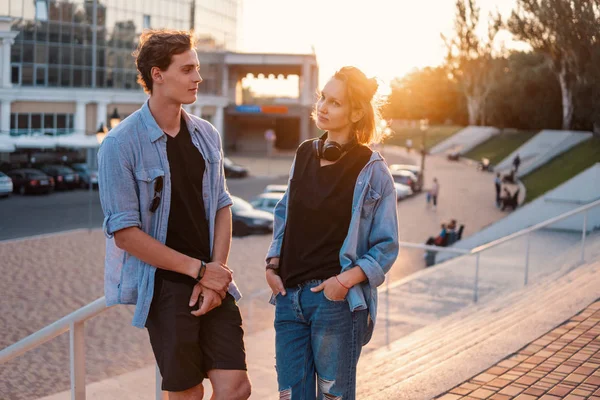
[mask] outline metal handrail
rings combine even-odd
[[[0,364],[7,362],[32,349],[68,331],[72,324],[83,322],[101,313],[107,309],[104,296],[86,305],[23,339],[12,345],[0,351]]]
[[[596,207],[600,205],[600,199],[584,206],[575,209],[545,221],[524,229],[515,233],[477,247],[471,250],[471,254],[476,254],[507,242],[511,240],[525,235],[568,218],[574,215],[576,215]]]
[[[432,245],[428,245],[416,243],[408,242],[399,242],[399,247],[418,249],[428,250],[440,252],[446,252],[458,254],[463,255],[470,254],[471,250],[462,249],[458,248],[444,247]]]

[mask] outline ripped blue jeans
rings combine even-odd
[[[286,288],[286,296],[277,295],[276,300],[275,326],[276,334],[276,367],[281,400],[354,400],[356,396],[356,367],[360,355],[367,326],[368,310],[351,312],[347,300],[333,301],[326,298],[323,291],[314,293],[309,290],[323,281],[313,280],[292,288]]]

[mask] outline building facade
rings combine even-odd
[[[33,149],[71,146],[91,147],[94,143],[80,140],[65,140],[65,136],[94,136],[101,126],[110,127],[110,116],[116,114],[122,119],[140,107],[147,98],[137,83],[137,75],[132,53],[143,30],[150,28],[193,29],[197,39],[203,82],[199,88],[198,102],[187,107],[188,111],[211,121],[223,134],[227,148],[236,148],[236,140],[269,120],[271,125],[281,124],[278,120],[297,119],[290,131],[298,129],[298,140],[311,137],[309,123],[312,94],[316,89],[317,64],[314,55],[264,55],[235,53],[240,0],[5,0],[0,7],[0,161],[7,159],[7,154]],[[242,128],[237,121],[237,114],[248,114],[240,108],[241,79],[248,73],[258,72],[265,74],[301,75],[300,95],[296,103],[286,108],[267,109],[254,113]]]

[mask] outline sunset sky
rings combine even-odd
[[[351,65],[359,67],[369,76],[376,76],[387,83],[396,76],[401,76],[415,68],[438,65],[442,62],[445,49],[439,33],[451,33],[455,11],[455,0],[243,0],[243,7],[239,38],[239,50],[251,52],[311,53],[314,46],[320,69],[320,87],[340,66]],[[516,0],[477,0],[482,9],[482,17],[487,18],[488,12],[498,9],[503,15],[509,15]],[[261,90],[269,91],[297,85],[297,81],[290,81],[284,84],[280,81],[261,83]]]

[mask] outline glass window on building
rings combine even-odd
[[[11,67],[11,83],[17,85],[21,85],[21,65],[17,64],[12,64]]]
[[[43,65],[36,65],[35,68],[36,77],[35,78],[35,85],[38,86],[45,86],[47,82],[47,68],[46,64],[41,64]]]
[[[48,19],[48,0],[37,0],[35,1],[36,9],[36,20],[41,21],[47,21]]]
[[[32,86],[34,81],[34,70],[33,65],[29,64],[25,64],[22,66],[21,83],[22,85],[27,86]]]
[[[74,114],[52,113],[11,113],[10,134],[14,136],[36,134],[41,134],[53,136],[74,132]]]
[[[194,29],[197,34],[208,36],[213,44],[209,47],[222,47],[222,42],[234,42],[236,37],[237,10],[240,0],[144,0],[141,8],[142,0],[8,0],[10,17],[14,17],[11,29],[19,33],[11,50],[11,80],[17,85],[29,86],[40,85],[58,87],[107,87],[118,89],[141,90],[134,78],[136,71],[132,54],[142,30],[149,28]],[[207,82],[205,89],[212,93],[218,90],[218,77],[213,83]],[[46,70],[37,68],[42,64],[46,64]]]

